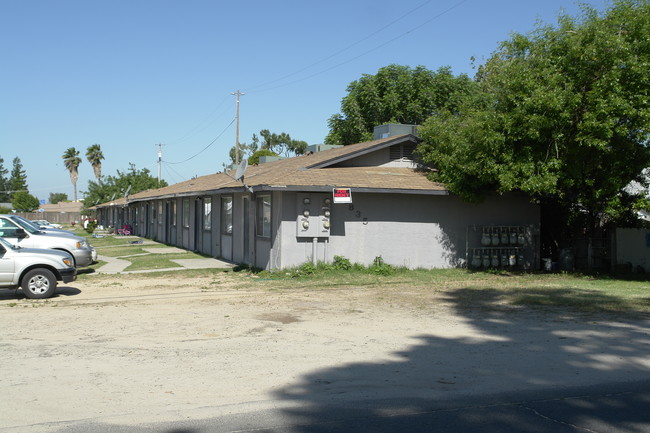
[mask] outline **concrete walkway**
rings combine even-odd
[[[93,274],[129,274],[168,271],[177,271],[187,269],[222,269],[233,268],[233,264],[212,258],[188,259],[172,259],[171,261],[180,265],[180,267],[131,271],[125,271],[126,268],[131,265],[130,261],[120,258],[98,255],[98,260],[108,262],[96,270]]]

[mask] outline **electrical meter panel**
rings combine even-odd
[[[297,199],[297,209],[298,213],[296,221],[297,237],[304,237],[315,238],[322,237],[330,237],[331,212],[332,197],[328,194],[298,194]]]

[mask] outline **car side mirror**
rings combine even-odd
[[[27,236],[27,234],[24,229],[20,228],[15,231],[17,237],[22,238]]]

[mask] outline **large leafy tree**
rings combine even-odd
[[[475,82],[466,75],[454,76],[449,67],[444,67],[435,72],[420,66],[413,68],[393,64],[382,68],[374,75],[364,74],[360,79],[349,84],[347,88],[348,93],[341,101],[341,113],[331,116],[328,122],[330,130],[325,140],[327,144],[351,144],[372,139],[374,127],[387,123],[422,124],[427,118],[448,112],[456,112],[459,104],[467,94],[473,93],[476,88]]]
[[[446,184],[452,191],[469,199],[478,199],[487,191],[523,191],[552,205],[569,218],[580,221],[584,228],[590,231],[630,210],[633,202],[623,189],[634,179],[647,187],[647,180],[641,174],[650,164],[650,73],[650,3],[646,0],[617,0],[602,14],[585,5],[579,18],[561,15],[556,26],[540,25],[529,34],[515,34],[501,46],[480,70],[477,78],[481,92],[465,99],[456,112],[448,112],[430,118],[421,130],[424,141],[420,149],[424,160],[436,168],[431,177]]]
[[[10,202],[11,198],[9,183],[9,179],[7,178],[8,170],[4,166],[4,159],[0,156],[0,203],[6,203]]]
[[[12,201],[14,196],[18,192],[28,192],[27,176],[19,157],[15,157],[12,162],[12,168],[10,177],[8,181],[9,189],[12,193],[11,192]]]
[[[102,160],[104,160],[104,156],[102,152],[100,144],[93,144],[87,148],[86,155],[85,155],[92,167],[96,178],[99,181],[101,178]]]
[[[62,156],[64,163],[65,168],[69,171],[70,178],[73,185],[74,193],[74,201],[77,202],[77,191],[78,171],[78,167],[83,160],[79,157],[79,152],[73,147],[71,147],[66,150]]]
[[[156,177],[153,177],[147,168],[141,169],[136,169],[135,165],[131,163],[128,170],[125,173],[118,170],[115,176],[110,175],[103,178],[102,182],[89,181],[88,185],[88,189],[85,193],[84,205],[87,207],[108,202],[113,199],[125,196],[127,193],[131,195],[141,191],[163,187],[168,185],[164,180],[158,181]]]
[[[12,205],[13,209],[19,212],[31,212],[39,208],[40,204],[39,199],[25,191],[17,191],[13,196]]]
[[[52,191],[49,195],[49,199],[48,200],[50,204],[56,204],[60,202],[63,202],[68,201],[68,197],[66,193],[52,193]]]

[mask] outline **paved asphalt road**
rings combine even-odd
[[[86,422],[61,427],[57,433],[205,433],[240,432],[275,433],[384,432],[453,432],[479,432],[484,433],[523,432],[528,433],[541,432],[650,433],[650,381],[644,381],[601,385],[542,392],[512,393],[452,401],[428,401],[416,400],[347,402],[337,405],[298,407],[243,412],[233,408],[236,414],[194,421],[162,423],[136,426]]]

